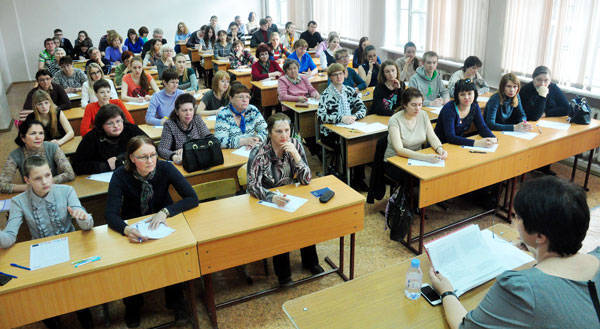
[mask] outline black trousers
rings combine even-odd
[[[341,146],[339,141],[339,137],[334,133],[330,133],[330,134],[326,136],[322,135],[320,137],[321,142],[334,149],[336,162],[338,158],[337,155],[341,153]],[[351,181],[353,182],[362,180],[365,178],[364,165],[361,165],[350,168],[351,172]],[[342,172],[338,173],[341,177],[345,177],[345,168],[342,168]]]
[[[184,283],[181,283],[170,286],[164,288],[165,298],[165,304],[168,309],[182,309],[185,307],[184,298]],[[133,296],[127,297],[123,299],[126,308],[139,309],[143,306],[143,294],[139,294]]]
[[[278,278],[286,278],[291,276],[291,270],[289,253],[284,253],[273,257],[274,270]],[[300,249],[301,253],[302,263],[303,267],[308,268],[318,264],[318,258],[315,244],[310,246]]]

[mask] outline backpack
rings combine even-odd
[[[410,209],[409,192],[408,188],[401,185],[395,189],[387,203],[385,214],[386,222],[387,226],[390,230],[390,239],[399,242],[403,240],[407,233],[413,217],[414,215]]]

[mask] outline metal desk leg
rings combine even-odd
[[[513,205],[514,197],[516,185],[516,178],[511,178],[510,182],[512,186],[511,187],[510,195],[509,200],[509,204],[507,212],[507,218],[508,222],[512,222],[511,217],[512,219]]]
[[[348,162],[347,155],[348,157],[347,150],[347,144],[345,139],[341,136],[339,136],[340,142],[341,155],[342,167],[345,168],[346,174],[346,182],[349,187],[351,183],[350,173],[350,169],[348,166]]]
[[[354,277],[355,254],[355,233],[352,233],[350,239],[350,269],[349,278],[351,281]]]
[[[199,329],[199,319],[197,309],[197,305],[195,296],[194,281],[195,280],[189,280],[187,283],[188,290],[189,294],[189,303],[192,319],[192,325],[194,329]]]
[[[213,328],[218,328],[216,308],[215,301],[214,291],[212,281],[212,274],[207,274],[202,276],[204,284],[204,302],[212,324]]]
[[[577,161],[578,163],[579,154],[577,155],[575,155],[572,170],[571,177],[570,181],[573,182],[574,180],[577,168]]]
[[[591,149],[589,152],[588,162],[586,172],[584,183],[584,185],[583,186],[586,191],[589,191],[588,187],[589,177],[590,175],[592,162],[594,153],[594,149]]]
[[[421,214],[420,223],[419,245],[418,253],[419,255],[422,254],[423,250],[424,240],[424,232],[425,212],[425,208],[421,208],[420,210]]]

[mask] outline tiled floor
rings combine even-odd
[[[283,312],[281,306],[287,300],[339,284],[343,281],[337,276],[331,275],[297,287],[283,290],[265,297],[217,311],[221,328],[293,328]],[[365,229],[357,234],[356,267],[356,275],[360,276],[408,259],[413,255],[400,244],[389,239],[389,233],[385,231],[383,216],[378,212],[386,207],[384,200],[365,206]],[[213,276],[218,303],[219,302],[276,285],[276,280],[269,260],[270,275],[265,277],[261,262],[249,264],[246,269],[254,279],[254,285],[248,286],[236,270],[223,271]],[[474,213],[480,209],[474,206],[465,198],[449,200],[447,212],[435,205],[427,209],[427,230],[441,226],[465,215]],[[170,320],[170,315],[164,307],[164,298],[161,290],[146,294],[142,327],[147,328]],[[592,216],[592,229],[595,233],[594,239],[586,242],[586,249],[598,245],[600,220],[600,178],[592,176],[588,196],[590,208],[596,207]],[[22,104],[30,85],[14,85],[8,96],[9,104],[15,116]],[[0,161],[4,161],[9,152],[15,147],[13,140],[16,135],[14,127],[10,132],[0,134]],[[109,304],[112,323],[109,328],[124,328],[123,316],[124,308],[121,301],[116,301]],[[338,261],[338,239],[318,244],[318,252],[321,259],[327,256]],[[293,279],[297,279],[310,274],[301,269],[299,252],[295,250],[292,254]],[[202,328],[210,328],[208,316],[198,296],[193,296],[199,300],[199,311]],[[62,317],[65,328],[78,328],[79,325],[73,313]],[[477,221],[483,228],[502,221],[494,216],[487,216]],[[562,177],[569,178],[570,168],[556,163],[552,168]],[[93,312],[97,328],[103,328],[101,307],[94,307]],[[313,157],[309,160],[312,169],[319,168],[318,158]],[[23,328],[45,328],[41,323],[34,323]],[[583,172],[577,171],[577,182],[583,182]],[[326,268],[325,261],[320,262]],[[201,283],[197,282],[198,289]]]

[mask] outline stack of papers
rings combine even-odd
[[[86,178],[88,179],[103,182],[110,183],[110,181],[112,177],[113,172],[111,171],[109,172],[107,172],[96,174],[91,175]]]
[[[319,104],[319,100],[318,100],[314,98],[309,98],[306,102],[307,104],[312,105],[317,105]]]
[[[431,163],[431,162],[414,159],[408,159],[408,165],[411,166],[415,166],[434,167],[445,167],[445,160],[441,160],[441,161],[435,163]]]
[[[551,121],[539,120],[536,125],[542,127],[550,128],[554,129],[563,130],[568,130],[570,127],[570,123],[563,123]]]
[[[299,208],[305,203],[307,202],[307,199],[302,198],[294,196],[288,194],[284,197],[290,200],[285,206],[281,207],[276,204],[275,203],[262,200],[259,200],[258,203],[262,205],[287,211],[291,213],[296,211]]]
[[[147,105],[150,103],[147,101],[143,101],[145,102],[125,102],[125,104],[131,105],[135,105],[139,106],[143,105]]]
[[[495,152],[498,147],[499,144],[494,144],[492,147],[488,148],[484,147],[468,146],[462,146],[462,148],[463,148],[476,151],[484,152],[488,153]]]
[[[251,68],[239,68],[235,69],[235,71],[240,72],[251,72]]]
[[[266,80],[264,81],[263,82],[263,86],[276,86],[278,85],[278,81],[276,80]]]
[[[148,218],[133,224],[133,227],[137,229],[140,233],[142,235],[150,239],[160,239],[166,237],[176,231],[172,228],[161,222],[158,227],[154,230],[150,229],[150,223]]]
[[[439,115],[441,111],[442,107],[443,106],[428,106],[426,107],[430,109],[430,112],[434,113]]]
[[[336,126],[343,127],[345,128],[358,130],[362,132],[369,133],[370,133],[387,130],[387,126],[381,123],[377,122],[368,124],[369,123],[359,122],[358,121],[351,124],[346,124],[340,123],[336,124]]]
[[[532,132],[525,132],[507,131],[503,131],[503,134],[519,138],[523,139],[530,140],[537,136],[539,134]]]
[[[67,93],[67,95],[69,98],[73,98],[79,96],[77,93]]]
[[[29,267],[31,270],[35,270],[46,267],[69,261],[70,259],[70,254],[69,250],[68,237],[62,237],[64,238],[37,243],[30,246],[30,263]]]
[[[249,157],[251,150],[252,149],[245,146],[243,146],[232,152],[232,154],[235,154],[240,156]]]

